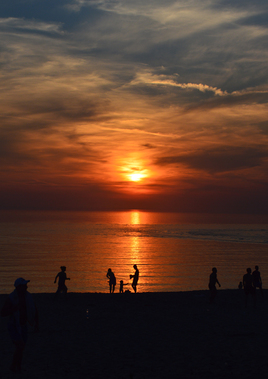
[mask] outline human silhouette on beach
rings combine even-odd
[[[64,266],[60,266],[61,270],[56,276],[54,282],[55,283],[56,283],[58,278],[58,288],[56,292],[55,297],[59,295],[58,294],[62,292],[66,295],[67,293],[68,288],[66,287],[65,282],[66,280],[70,280],[70,278],[67,278],[66,271],[66,267]]]
[[[106,276],[109,280],[109,283],[110,293],[114,293],[116,282],[116,278],[114,274],[111,269],[112,268],[109,268],[107,273]]]
[[[212,274],[211,272],[209,281],[210,299],[210,303],[214,303],[215,298],[217,294],[216,286],[216,282],[220,288],[221,286],[217,278],[217,271],[216,267],[213,267],[212,270]]]
[[[120,280],[120,284],[119,293],[124,293],[124,286],[130,284],[128,283],[124,283],[123,280]]]
[[[27,284],[29,281],[19,277],[14,283],[15,289],[7,298],[1,311],[1,317],[10,317],[8,324],[8,331],[12,341],[15,346],[15,350],[10,368],[11,372],[17,373],[21,372],[21,366],[24,350],[28,336],[28,331],[27,322],[31,325],[35,325],[35,331],[38,331],[38,313],[35,304],[31,295],[27,290]]]
[[[259,269],[259,268],[256,264],[255,269],[252,273],[253,283],[253,285],[255,289],[258,288],[260,289],[260,292],[262,297],[264,296],[262,288],[262,281]]]
[[[137,286],[139,278],[139,271],[136,264],[132,267],[135,269],[135,273],[134,275],[130,275],[130,279],[132,279],[133,277],[132,288],[133,288],[135,293],[137,292]]]
[[[245,295],[245,307],[247,307],[249,293],[253,298],[254,306],[256,305],[256,290],[253,284],[253,277],[251,273],[251,268],[247,268],[247,272],[243,277],[243,283]]]

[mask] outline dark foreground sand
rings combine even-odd
[[[40,313],[40,333],[30,331],[23,364],[23,373],[19,376],[8,371],[13,350],[6,328],[6,319],[1,320],[0,378],[80,378],[119,379],[164,378],[251,378],[255,377],[266,378],[268,374],[268,289],[265,293],[265,301],[258,295],[257,307],[254,308],[251,300],[246,310],[244,306],[244,292],[237,290],[219,290],[215,305],[208,304],[209,291],[201,291],[174,293],[107,294],[88,294],[70,293],[65,301],[64,297],[53,302],[53,294],[33,294]],[[0,295],[1,308],[7,295]]]

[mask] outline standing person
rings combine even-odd
[[[55,295],[56,297],[60,292],[64,292],[65,296],[67,293],[68,288],[66,287],[65,282],[66,280],[70,280],[70,278],[67,278],[66,272],[66,268],[65,266],[61,266],[61,272],[58,273],[55,278],[54,283],[56,283],[58,277],[58,288]]]
[[[262,281],[259,270],[259,268],[256,264],[255,269],[252,273],[253,283],[253,285],[255,289],[258,288],[260,289],[260,292],[262,297],[264,296],[262,288]]]
[[[114,274],[111,269],[112,268],[109,268],[107,273],[106,276],[109,280],[109,283],[110,293],[114,293],[116,282],[116,278]]]
[[[134,290],[135,294],[137,291],[137,286],[139,278],[139,271],[136,264],[135,266],[134,264],[133,268],[135,269],[135,273],[134,275],[130,275],[130,279],[133,278],[132,286]]]
[[[17,373],[21,372],[21,365],[25,346],[27,339],[27,322],[31,325],[35,325],[35,331],[38,331],[38,313],[31,294],[27,290],[27,284],[29,281],[19,277],[14,283],[15,289],[8,297],[1,311],[1,317],[11,316],[8,323],[8,331],[15,346],[15,350],[10,368],[11,371]]]
[[[217,278],[217,271],[216,267],[213,267],[212,270],[212,274],[211,272],[209,281],[210,299],[210,303],[214,303],[214,300],[216,296],[217,292],[216,287],[216,282],[220,288],[221,286]]]
[[[119,294],[120,293],[124,293],[124,286],[127,285],[128,285],[128,283],[124,283],[123,280],[120,280]]]
[[[253,277],[251,273],[251,268],[247,268],[247,272],[243,277],[243,283],[245,295],[245,307],[247,307],[248,298],[249,294],[251,294],[253,298],[254,306],[256,305],[256,290],[254,286],[253,285]]]

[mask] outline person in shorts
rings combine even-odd
[[[132,284],[132,289],[133,287],[135,294],[137,291],[137,286],[139,278],[139,271],[136,264],[132,267],[135,269],[135,273],[134,275],[130,275],[130,279],[133,279]]]
[[[56,283],[58,278],[58,288],[55,295],[56,297],[59,293],[63,292],[66,296],[68,288],[66,287],[65,282],[66,280],[70,280],[70,278],[67,278],[66,271],[66,267],[64,266],[60,266],[61,270],[56,276],[54,282],[55,283]]]
[[[115,288],[116,284],[116,278],[114,274],[111,269],[110,267],[107,272],[106,276],[109,280],[109,285],[110,293],[114,293]]]

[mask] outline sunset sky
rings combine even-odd
[[[209,1],[191,0],[178,1],[160,0],[14,0],[0,5],[1,84],[0,165],[1,174],[0,209],[122,210],[135,209],[162,211],[225,213],[268,213],[268,0]]]

